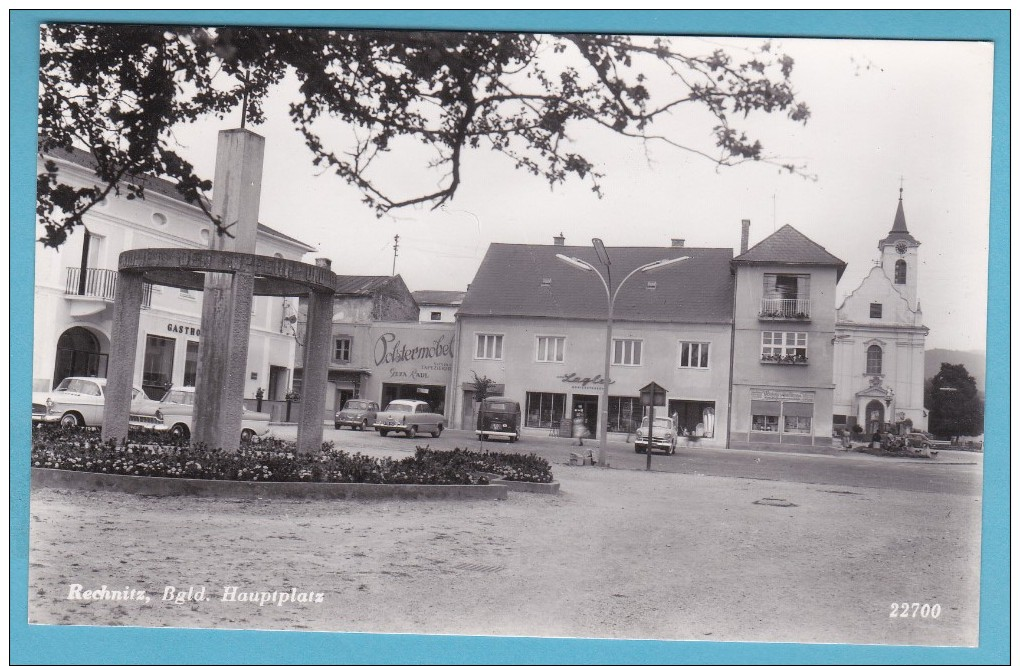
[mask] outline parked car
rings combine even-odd
[[[664,450],[670,455],[674,454],[676,449],[677,433],[673,420],[668,416],[656,417],[652,426],[652,440],[650,445],[653,450],[658,449]],[[642,419],[641,424],[635,434],[636,435],[634,448],[636,453],[644,453],[649,446],[648,437],[649,422],[647,416]]]
[[[489,397],[480,402],[475,433],[481,440],[488,440],[490,436],[507,437],[511,443],[515,442],[520,439],[521,417],[521,410],[519,402],[506,397]]]
[[[428,404],[423,401],[398,399],[389,403],[384,411],[377,414],[377,418],[373,426],[380,435],[384,437],[390,432],[402,432],[409,438],[416,437],[419,432],[428,432],[434,438],[438,438],[442,432],[445,426],[443,415],[432,412]]]
[[[930,452],[933,447],[933,441],[923,433],[915,432],[904,434],[904,446],[913,452]]]
[[[98,427],[102,425],[104,411],[106,379],[93,377],[66,377],[51,392],[33,392],[33,424],[58,423],[62,428]],[[153,409],[159,404],[155,401],[150,400],[140,388],[132,387],[131,410],[146,408]]]
[[[343,426],[348,426],[352,428],[364,431],[369,425],[376,422],[379,409],[378,403],[362,399],[351,399],[346,401],[341,410],[335,414],[334,427],[338,430]]]
[[[130,425],[159,432],[168,432],[177,437],[189,438],[191,434],[195,397],[195,387],[171,387],[159,402],[153,407],[148,406],[132,411]],[[270,414],[250,411],[243,407],[240,436],[242,441],[256,441],[270,434],[269,422]]]

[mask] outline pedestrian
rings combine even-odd
[[[583,439],[586,434],[585,422],[583,408],[579,406],[574,410],[574,415],[572,421],[572,435],[577,438],[577,446],[583,446],[584,444]]]

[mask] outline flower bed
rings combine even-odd
[[[547,482],[553,480],[548,462],[533,455],[440,451],[417,447],[413,456],[402,459],[379,458],[333,450],[328,444],[320,454],[298,454],[293,444],[271,438],[244,446],[236,452],[208,449],[200,445],[185,445],[165,435],[133,432],[125,444],[101,440],[98,434],[39,429],[33,432],[31,463],[32,467],[119,475],[238,481],[308,482],[387,484],[455,485],[488,485],[486,473],[495,472],[513,480]]]

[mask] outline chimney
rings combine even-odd
[[[685,239],[679,238],[671,238],[671,247],[677,247],[682,248],[685,244]]]
[[[331,271],[331,260],[328,258],[315,258],[315,265],[326,269]]]
[[[560,235],[553,237],[554,245],[561,246],[565,246],[565,237],[561,231]]]
[[[746,253],[748,249],[749,239],[749,235],[750,219],[742,219],[741,247],[740,254]]]

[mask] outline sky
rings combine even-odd
[[[465,290],[491,242],[548,244],[562,231],[568,245],[590,245],[592,237],[602,238],[607,246],[668,246],[671,238],[684,238],[688,246],[739,248],[741,219],[751,219],[751,245],[788,223],[849,264],[838,286],[837,306],[860,282],[878,258],[877,243],[891,228],[901,185],[908,229],[921,244],[918,293],[929,334],[927,348],[985,350],[992,86],[992,45],[978,42],[774,39],[772,45],[794,57],[793,87],[812,112],[805,126],[776,115],[753,116],[742,125],[773,155],[801,163],[811,179],[783,172],[763,162],[722,168],[705,159],[663,144],[643,143],[591,127],[577,127],[570,136],[604,174],[602,199],[576,179],[551,190],[545,180],[516,171],[506,158],[483,149],[466,153],[461,184],[455,198],[439,209],[403,209],[380,219],[362,201],[357,189],[311,165],[311,155],[288,119],[285,105],[294,98],[294,82],[285,83],[266,103],[267,123],[250,128],[267,138],[260,221],[318,248],[316,255],[331,258],[336,273],[386,276],[392,272],[394,235],[400,235],[396,269],[411,290]],[[212,180],[217,131],[238,126],[231,117],[205,120],[175,129],[175,139],[201,175]],[[658,129],[705,143],[710,137],[711,121],[695,112],[678,111]],[[410,152],[393,152],[393,179],[408,181],[410,190],[439,178]],[[685,48],[707,53],[716,48],[738,50],[757,47],[763,40],[712,38],[673,38]]]

